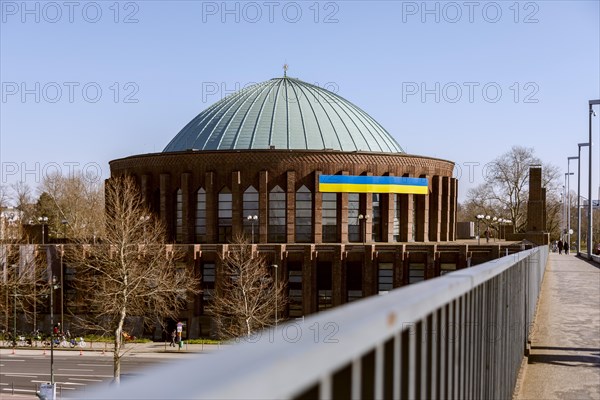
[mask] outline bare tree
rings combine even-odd
[[[541,159],[535,157],[533,148],[513,146],[511,150],[501,155],[488,165],[486,172],[486,182],[468,191],[464,208],[465,212],[473,217],[478,214],[492,215],[511,219],[516,231],[523,231],[526,226],[526,206],[528,198],[529,169],[531,165],[542,165]],[[542,168],[542,184],[547,190],[547,196],[551,198],[556,191],[558,186],[559,171],[557,167],[549,164],[544,164]]]
[[[221,256],[221,267],[218,272],[219,277],[217,289],[213,301],[212,312],[216,320],[220,336],[224,338],[231,338],[245,336],[250,336],[257,331],[274,324],[276,313],[281,311],[286,306],[285,285],[280,280],[275,287],[274,276],[276,269],[270,269],[265,257],[253,252],[253,248],[246,239],[238,236]]]
[[[85,239],[93,243],[96,237],[102,236],[104,228],[104,190],[103,183],[98,179],[86,176],[81,173],[65,176],[58,173],[46,174],[38,189],[41,193],[37,205],[37,213],[49,217],[48,226],[50,235],[56,238],[63,237],[80,240]]]
[[[26,183],[22,182],[17,182],[11,185],[13,202],[15,207],[19,212],[20,221],[23,223],[28,223],[35,218],[35,206],[31,187],[29,187]]]
[[[75,285],[78,292],[86,294],[88,312],[83,316],[78,316],[80,326],[114,336],[114,380],[118,383],[120,379],[121,366],[120,362],[125,350],[123,339],[123,330],[131,328],[131,324],[141,320],[148,324],[167,318],[177,318],[179,313],[187,304],[188,297],[198,292],[198,279],[188,267],[179,262],[179,255],[174,246],[165,244],[166,237],[163,225],[151,215],[143,202],[135,181],[130,177],[113,177],[106,183],[106,222],[101,244],[90,244],[85,241],[72,248],[68,255],[68,259],[76,270]]]

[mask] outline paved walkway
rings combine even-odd
[[[516,399],[600,399],[600,266],[583,260],[571,255],[551,253],[549,259],[543,284],[539,306],[532,337],[531,352],[520,383],[520,389]]]

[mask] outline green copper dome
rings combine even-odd
[[[397,142],[379,123],[358,107],[332,92],[296,79],[283,77],[250,86],[224,98],[203,111],[182,129],[165,148],[164,152],[184,151],[189,149],[206,150],[262,149],[317,150],[329,149],[343,151],[404,152]]]

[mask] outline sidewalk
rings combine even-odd
[[[207,353],[215,351],[223,348],[228,345],[202,344],[184,344],[182,349],[170,347],[168,343],[160,342],[150,342],[148,343],[127,343],[125,346],[126,352],[125,357],[136,356],[163,358],[177,357],[186,354]],[[60,348],[54,348],[54,353],[63,356],[77,356],[89,354],[100,354],[104,351],[107,354],[112,355],[112,346],[106,346],[106,351],[103,343],[93,343],[91,347],[89,345],[83,349],[77,348],[70,349]],[[16,355],[43,355],[50,356],[50,348],[34,347],[32,348],[18,348],[14,350]],[[12,354],[13,348],[0,348],[0,357]]]
[[[531,352],[520,382],[520,389],[515,399],[600,399],[600,266],[578,258],[573,255],[561,255],[550,253],[541,293],[538,309],[532,336]]]

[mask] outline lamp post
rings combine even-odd
[[[362,227],[362,231],[363,243],[364,246],[366,244],[366,240],[367,236],[366,231],[366,224],[369,217],[368,215],[359,214],[358,217],[360,223]]]
[[[476,217],[478,221],[477,224],[477,231],[478,245],[480,245],[480,224],[481,220],[485,218],[486,217],[482,214],[478,214]]]
[[[275,282],[275,288],[274,292],[275,298],[275,329],[277,329],[278,321],[278,265],[273,263],[272,267],[274,268]]]
[[[254,244],[254,225],[258,220],[258,215],[248,215],[247,218],[248,222],[249,220],[251,224],[251,244]]]
[[[495,215],[492,219],[493,223],[497,222],[498,221],[498,217],[495,217]],[[494,237],[494,242],[496,242],[496,234]]]
[[[489,222],[491,218],[490,214],[485,216],[486,224],[486,233],[487,231],[486,238],[486,243],[489,243]]]
[[[589,260],[593,259],[592,258],[592,245],[593,247],[592,228],[593,223],[592,214],[593,203],[592,188],[592,142],[592,116],[596,116],[593,110],[593,105],[600,105],[600,98],[595,100],[589,100],[589,141],[588,139],[589,147],[588,174],[588,197],[589,201],[588,216],[588,226],[587,249],[587,255]]]
[[[564,215],[565,217],[563,222],[565,226],[564,231],[565,234],[568,235],[566,241],[571,237],[568,233],[570,226],[570,197],[568,192],[569,190],[569,181],[570,183],[569,176],[575,173],[568,172],[565,175],[565,183],[564,187],[565,193],[564,200],[565,198]]]
[[[55,286],[57,282],[56,278],[53,274],[50,287],[50,310],[51,334],[51,354],[50,377],[51,385],[54,386],[54,353],[53,355],[54,347],[54,310],[53,308],[54,304],[53,300],[54,296],[54,292]]]
[[[571,224],[570,226],[571,218],[571,214],[570,193],[570,178],[568,178],[567,189],[568,196],[567,194],[568,203],[567,201],[568,207],[568,214],[567,231],[569,248],[571,248],[571,243],[570,239],[571,231]],[[568,163],[568,173],[569,175],[573,175],[575,174],[570,172],[570,161],[573,160],[579,160],[578,156],[567,157]]]
[[[504,219],[502,218],[498,218],[499,227],[498,232],[498,240],[501,241],[502,239],[502,231]]]
[[[48,221],[48,217],[44,216],[40,216],[42,217],[38,217],[38,221],[41,223],[42,227],[42,245],[46,244],[45,243],[45,225],[46,225]]]
[[[578,194],[577,201],[577,207],[578,213],[577,228],[578,232],[577,241],[577,255],[580,255],[581,249],[581,202],[580,204],[581,196],[580,190],[581,178],[581,147],[589,146],[589,143],[578,143],[578,171],[577,190]]]

